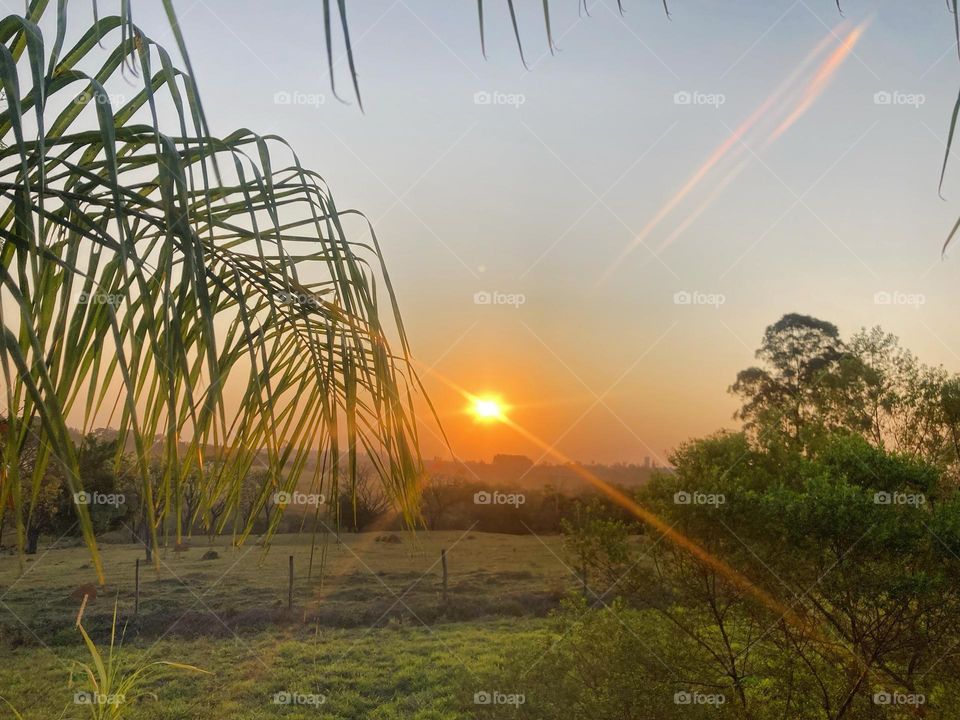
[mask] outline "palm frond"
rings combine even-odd
[[[346,0],[337,0],[337,8],[340,19],[340,40],[343,44],[348,62],[349,71],[356,98],[362,109],[358,78],[356,69],[354,48],[350,37],[346,11]],[[326,44],[328,70],[332,92],[337,98],[335,64],[333,55],[334,21],[330,0],[323,0],[323,11],[324,33]],[[521,31],[514,0],[506,0],[508,14],[522,65],[527,68],[525,55],[523,35]],[[486,43],[485,0],[477,0],[480,48],[483,58],[487,57]],[[541,0],[548,48],[552,55],[555,49],[551,19],[550,0]],[[670,18],[668,0],[661,0],[666,17]],[[622,14],[624,10],[622,0],[615,0],[618,12]],[[577,0],[578,6],[583,0]]]
[[[106,416],[132,444],[154,544],[160,519],[180,515],[181,483],[192,472],[199,474],[204,506],[227,502],[222,523],[239,512],[239,483],[255,464],[268,469],[240,541],[274,492],[294,489],[308,454],[339,456],[344,441],[353,468],[358,449],[375,457],[390,495],[412,522],[420,463],[408,384],[418,389],[395,299],[375,234],[359,213],[339,209],[321,175],[304,167],[282,138],[241,129],[222,139],[209,134],[194,81],[125,14],[99,17],[73,47],[62,53],[66,21],[65,2],[58,7],[56,40],[50,50],[35,20],[46,2],[34,0],[26,16],[11,15],[0,21],[0,78],[8,103],[0,118],[0,360],[8,421],[2,439],[7,464],[0,474],[0,504],[5,507],[21,486],[13,458],[31,433],[38,433],[41,450],[31,481],[34,493],[48,463],[58,463],[73,493],[83,490],[67,419],[81,414],[85,433]],[[96,557],[96,542],[86,507],[76,506],[84,537]],[[132,70],[140,83],[129,98],[111,94],[111,87],[125,88]],[[339,462],[331,462],[328,493],[335,497]],[[179,45],[183,45],[170,3],[165,0]],[[159,120],[172,112],[176,119],[172,131]],[[161,467],[159,481],[151,480],[151,464]],[[269,527],[274,530],[282,512],[276,508]],[[20,77],[31,77],[30,87],[20,88]]]

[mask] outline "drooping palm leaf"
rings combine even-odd
[[[84,431],[108,417],[135,449],[135,463],[153,538],[162,517],[180,517],[183,478],[198,473],[203,516],[214,502],[226,502],[221,525],[240,511],[240,483],[254,465],[268,468],[256,502],[248,514],[244,535],[273,492],[294,489],[310,453],[337,458],[343,441],[354,468],[358,448],[373,458],[392,498],[412,521],[420,465],[408,382],[417,386],[396,304],[373,231],[356,212],[339,210],[321,176],[305,168],[282,139],[241,129],[222,139],[208,134],[193,79],[133,23],[126,1],[120,16],[102,16],[71,49],[62,53],[67,3],[58,5],[56,40],[50,50],[36,22],[47,2],[34,0],[26,17],[12,15],[0,21],[0,78],[8,102],[0,120],[0,364],[7,418],[2,439],[6,463],[0,475],[0,503],[28,507],[16,523],[27,524],[34,505],[18,496],[21,480],[14,460],[31,433],[39,435],[40,452],[30,481],[34,496],[48,464],[58,464],[73,493],[82,490],[67,418],[82,416]],[[107,88],[135,72],[140,79],[137,93],[116,103]],[[89,513],[78,504],[79,521],[102,578]],[[325,489],[335,497],[339,463],[333,461]],[[159,118],[172,111],[178,121],[169,129]],[[160,478],[151,479],[151,465],[160,466]],[[280,509],[272,513],[271,531],[280,519]]]
[[[337,10],[340,22],[339,32],[346,56],[351,80],[358,103],[362,107],[355,58],[355,51],[351,40],[347,18],[347,0],[337,0]],[[331,0],[323,0],[323,18],[328,70],[332,92],[337,98],[335,67],[333,48],[336,21],[331,10]],[[518,18],[515,0],[504,1],[519,54],[521,63],[526,67],[523,35]],[[542,0],[542,9],[548,49],[552,55],[555,49],[551,19],[550,0]],[[479,28],[480,49],[482,56],[486,58],[485,0],[477,0],[477,13]],[[668,0],[661,0],[666,17],[670,17]],[[623,15],[624,9],[622,0],[611,0],[616,2],[617,11]],[[582,4],[586,8],[585,0],[577,0],[578,7]]]
[[[348,58],[349,70],[357,99],[361,105],[354,53],[346,18],[345,0],[338,0],[341,22],[342,39]],[[333,52],[333,19],[330,12],[330,0],[324,0],[324,22],[328,69],[331,87],[336,96],[336,91]],[[960,114],[960,93],[957,100],[949,122],[945,152],[941,168],[938,190],[941,193],[945,178]],[[522,64],[526,67],[523,41],[516,12],[514,0],[505,0]],[[477,0],[480,48],[482,56],[486,59],[486,33],[484,0]],[[555,49],[551,25],[550,0],[543,0],[542,7],[549,51],[552,55]],[[947,0],[947,8],[952,16],[952,20],[959,53],[960,53],[960,14],[958,14],[958,0]],[[948,233],[941,252],[946,251],[960,231],[960,218]],[[669,20],[671,16],[668,0],[661,0],[664,13]],[[618,12],[623,13],[624,9],[622,0],[616,0]],[[835,0],[837,10],[842,13],[841,0]],[[581,2],[586,10],[586,4],[581,0],[577,0],[579,8]]]

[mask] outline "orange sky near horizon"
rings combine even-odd
[[[649,339],[649,345],[619,373],[595,366],[603,380],[587,380],[527,324],[521,321],[528,333],[513,338],[491,337],[484,357],[464,358],[457,355],[455,341],[439,361],[420,368],[455,455],[463,459],[488,459],[500,452],[530,455],[535,461],[556,461],[558,452],[588,462],[595,459],[640,462],[645,458],[665,466],[678,441],[736,426],[731,417],[738,404],[725,393],[726,387],[700,387],[695,379],[706,376],[697,361],[697,352],[686,353],[668,337],[676,325],[665,325],[661,336]],[[661,223],[673,217],[682,231],[703,213],[742,169],[748,141],[765,148],[779,139],[813,107],[855,48],[869,21],[854,25],[845,21],[827,30],[801,62],[705,159],[677,191],[673,193],[600,277],[604,283]],[[506,422],[479,422],[470,397],[497,397],[510,406]],[[424,421],[423,445],[428,455],[449,453],[436,429]],[[708,192],[705,202],[683,215],[683,202],[703,185]],[[728,357],[727,376],[731,384],[737,372],[751,362]],[[755,347],[763,328],[758,326],[756,338],[736,339],[744,348]],[[675,232],[655,252],[662,252],[681,233]],[[452,354],[442,373],[436,367]],[[716,356],[710,355],[711,373],[715,372]],[[592,365],[581,361],[578,368]]]

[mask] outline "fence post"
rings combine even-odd
[[[292,612],[293,604],[294,574],[294,555],[289,555],[289,571],[288,594],[288,611]]]
[[[134,616],[138,615],[139,611],[140,597],[140,559],[136,558],[135,575],[135,593]]]
[[[444,605],[446,606],[448,602],[448,572],[447,553],[446,549],[441,549],[442,570],[443,598]]]

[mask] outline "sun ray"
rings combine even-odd
[[[741,573],[671,526],[650,510],[642,506],[624,493],[572,460],[553,446],[501,413],[497,420],[506,425],[559,462],[567,465],[590,484],[635,517],[660,531],[667,539],[722,575],[730,582],[759,601],[791,623],[798,623],[802,621],[792,609],[785,606]],[[452,380],[446,377],[433,368],[428,371],[446,385],[457,392],[471,404],[482,398],[465,390]]]

